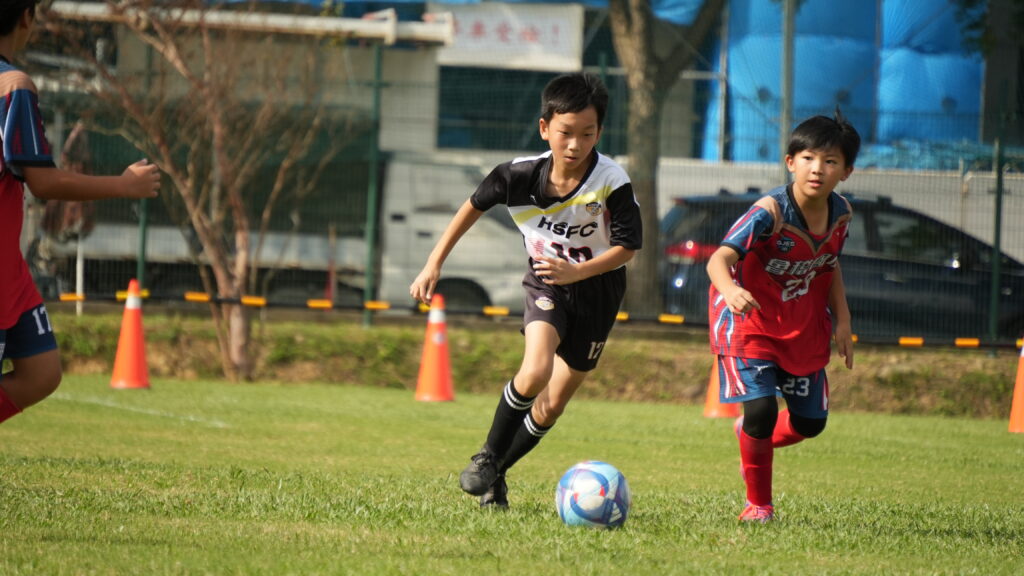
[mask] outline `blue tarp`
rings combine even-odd
[[[882,50],[878,94],[878,115],[877,138],[881,143],[904,139],[937,140],[978,140],[979,118],[982,103],[983,65],[981,58],[960,53],[923,54],[906,47]]]
[[[792,121],[796,122],[815,114],[830,114],[837,104],[868,141],[977,140],[984,66],[982,58],[967,51],[963,44],[955,6],[951,0],[883,0],[880,14],[876,2],[836,2],[832,0],[807,0],[801,4],[795,17]],[[781,98],[782,17],[780,3],[774,0],[731,0],[728,38],[730,158],[737,161],[775,162],[781,158],[778,135]],[[717,103],[708,109],[702,157],[717,161]]]

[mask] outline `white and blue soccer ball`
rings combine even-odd
[[[571,526],[582,526],[598,528],[615,528],[620,526],[626,521],[631,505],[631,493],[626,479],[619,470],[612,465],[601,461],[583,461],[569,468],[560,479],[556,492],[555,501],[559,516],[564,523]]]

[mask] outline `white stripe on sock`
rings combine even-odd
[[[538,438],[543,438],[550,429],[550,427],[546,428],[541,427],[532,419],[532,414],[528,414],[524,420],[524,424],[530,434]]]
[[[534,402],[534,398],[527,399],[526,401],[519,400],[513,386],[511,380],[506,386],[504,390],[504,398],[507,404],[517,411],[524,411],[530,409]]]

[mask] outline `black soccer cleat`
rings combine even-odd
[[[485,446],[482,450],[471,458],[471,463],[460,473],[460,487],[466,492],[475,496],[483,496],[495,482],[498,476],[496,456]]]
[[[507,491],[508,491],[504,473],[500,473],[497,477],[495,481],[487,492],[480,496],[480,508],[491,509],[497,508],[502,509],[508,509]]]

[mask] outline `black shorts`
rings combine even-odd
[[[525,291],[524,326],[534,321],[545,321],[554,326],[560,338],[560,344],[556,352],[572,369],[579,371],[589,371],[595,368],[609,334],[616,320],[626,289],[626,275],[625,266],[615,270],[568,285],[558,286],[544,284],[531,271],[525,275],[522,284]]]

